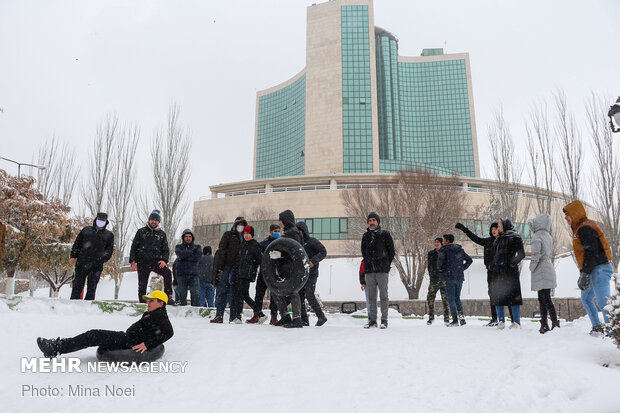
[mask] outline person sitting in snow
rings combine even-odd
[[[170,339],[174,333],[172,326],[168,318],[166,307],[168,296],[162,291],[156,290],[142,297],[147,302],[147,311],[143,314],[141,319],[129,327],[126,332],[94,329],[71,338],[46,339],[39,337],[36,342],[46,358],[52,358],[58,355],[74,352],[85,348],[94,346],[101,347],[107,350],[131,349],[139,353],[143,353],[156,347]]]

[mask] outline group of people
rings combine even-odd
[[[263,323],[269,318],[263,313],[263,300],[268,289],[262,274],[261,263],[263,253],[272,242],[280,237],[293,239],[302,245],[309,259],[310,271],[308,280],[298,294],[279,296],[271,291],[269,306],[271,317],[270,324],[288,327],[301,327],[309,325],[305,303],[306,299],[318,318],[317,326],[323,325],[327,319],[315,293],[320,261],[326,257],[326,247],[310,234],[305,222],[296,222],[292,211],[286,210],[279,214],[279,223],[270,225],[268,236],[260,243],[254,239],[254,228],[242,217],[236,218],[231,229],[223,234],[214,256],[210,246],[200,247],[190,229],[183,231],[180,244],[175,247],[176,258],[172,271],[168,268],[169,252],[166,234],[159,226],[161,219],[159,211],[155,210],[149,216],[147,224],[138,230],[132,242],[130,257],[131,269],[138,272],[138,298],[143,303],[151,272],[162,275],[168,304],[187,305],[187,293],[189,289],[192,306],[215,306],[216,314],[211,323],[222,323],[226,304],[230,306],[230,323],[241,323],[244,302],[253,310],[253,316],[245,322],[252,324]],[[525,256],[523,241],[510,219],[501,219],[491,224],[488,237],[480,237],[459,222],[455,226],[473,242],[483,247],[490,303],[491,319],[487,326],[502,329],[506,326],[505,306],[510,310],[511,328],[521,328],[520,308],[523,303],[519,278],[521,262]],[[573,250],[580,270],[579,285],[582,301],[592,324],[592,334],[604,334],[609,316],[603,311],[604,326],[600,321],[594,299],[604,304],[610,295],[609,281],[612,273],[611,251],[603,233],[595,222],[587,218],[584,206],[579,200],[564,207],[565,218],[573,231]],[[445,325],[453,327],[466,324],[460,297],[465,271],[472,263],[472,259],[455,240],[453,233],[434,239],[434,248],[428,252],[429,285],[427,299],[429,316],[427,324],[434,323],[436,294],[440,291]],[[388,327],[388,275],[395,256],[394,242],[389,231],[382,229],[379,215],[374,211],[367,216],[368,227],[361,240],[362,265],[360,269],[360,282],[367,299],[368,321],[364,328]],[[114,236],[107,228],[108,222],[106,213],[98,213],[92,225],[81,230],[73,245],[70,263],[76,267],[71,299],[79,299],[86,283],[86,300],[93,300],[104,263],[113,255]],[[540,306],[540,334],[558,328],[560,324],[550,292],[558,285],[553,261],[553,241],[551,237],[551,217],[546,213],[527,219],[532,233],[530,269],[532,290],[537,292]],[[256,282],[254,298],[249,295],[250,284]],[[380,325],[377,321],[377,299],[381,307]],[[292,315],[287,310],[290,304]]]
[[[480,237],[459,222],[454,227],[461,230],[470,240],[484,248],[484,263],[487,270],[488,293],[490,298],[491,320],[486,326],[505,329],[505,307],[509,308],[512,328],[521,328],[520,307],[523,303],[520,284],[520,264],[525,256],[522,238],[515,231],[513,223],[508,219],[501,219],[491,224],[488,237]],[[573,249],[580,272],[578,286],[581,290],[581,299],[592,324],[591,334],[597,336],[610,333],[609,320],[604,307],[610,295],[610,280],[613,272],[611,264],[611,250],[600,227],[587,217],[583,204],[578,200],[564,206],[565,219],[573,231]],[[434,305],[437,292],[441,292],[444,314],[444,323],[448,326],[465,325],[460,298],[461,287],[464,279],[463,271],[473,262],[459,245],[453,244],[454,238],[453,234],[446,234],[441,238],[435,238],[435,248],[428,252],[428,270],[430,281],[427,298],[429,317],[427,324],[432,325],[434,318]],[[556,271],[553,262],[553,241],[551,235],[551,216],[543,213],[529,218],[527,222],[532,233],[530,269],[531,275],[531,290],[537,292],[540,309],[540,334],[561,327],[551,296],[551,290],[557,287]],[[594,301],[595,297],[603,314],[604,327],[600,322],[598,309]],[[451,314],[454,321],[448,322]]]

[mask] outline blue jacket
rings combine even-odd
[[[303,239],[304,243],[303,245],[310,262],[312,262],[314,266],[309,270],[309,277],[318,277],[319,273],[319,262],[325,258],[327,254],[325,246],[317,239],[310,236],[307,226],[304,222],[298,222],[296,225],[299,230],[303,231]]]
[[[175,262],[176,266],[176,276],[199,275],[198,264],[202,256],[202,248],[200,245],[193,242],[193,233],[187,230],[182,235],[191,234],[192,236],[192,242],[188,244],[184,242],[182,244],[178,244],[175,248],[176,260]]]
[[[473,262],[472,258],[467,254],[466,254],[461,245],[452,243],[442,246],[438,254],[437,263],[438,275],[441,280],[453,280],[464,281],[464,270],[468,268]]]

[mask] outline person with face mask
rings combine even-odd
[[[167,265],[169,258],[169,248],[166,235],[164,231],[158,227],[161,220],[160,210],[153,210],[149,216],[147,225],[141,228],[137,231],[132,243],[129,259],[132,271],[138,271],[138,296],[140,302],[145,302],[145,295],[151,271],[164,277],[164,291],[168,297],[172,297],[172,273]],[[169,299],[168,305],[174,305],[174,300]]]
[[[233,268],[236,262],[243,239],[243,230],[248,224],[244,218],[240,216],[235,219],[231,229],[223,234],[218,246],[218,252],[215,258],[215,264],[217,268],[216,281],[216,316],[209,322],[214,323],[223,323],[223,318],[229,292],[231,299],[229,304],[230,310],[230,318],[229,322],[235,322],[237,319],[237,308],[235,304],[236,288],[233,277]]]
[[[107,214],[103,212],[99,212],[96,217],[91,226],[84,227],[78,235],[72,247],[69,263],[71,266],[75,266],[75,275],[71,295],[71,299],[80,299],[85,283],[87,282],[86,300],[94,300],[97,287],[103,267],[104,263],[110,259],[113,253],[114,245],[114,236],[112,232],[106,229],[108,223]]]

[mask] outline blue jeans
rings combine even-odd
[[[214,307],[215,286],[207,282],[200,281],[200,306]]]
[[[449,279],[446,282],[446,286],[447,298],[449,303],[450,311],[453,317],[457,315],[457,311],[462,311],[462,303],[460,298],[463,280]]]
[[[512,313],[512,318],[513,322],[519,324],[520,326],[520,305],[512,305],[514,306],[510,306]],[[498,318],[498,321],[503,322],[505,322],[505,313],[504,306],[496,306],[496,310]]]
[[[216,300],[215,304],[216,308],[216,316],[220,316],[223,317],[227,302],[230,308],[230,318],[233,319],[237,317],[235,305],[236,286],[233,284],[229,284],[228,279],[233,270],[229,267],[225,267],[221,274],[221,279],[217,286],[216,295]]]
[[[601,327],[598,312],[597,305],[594,304],[594,299],[596,296],[596,301],[603,314],[604,323],[608,324],[609,322],[607,314],[604,308],[610,295],[610,280],[613,272],[611,264],[602,264],[595,267],[590,275],[591,277],[591,286],[589,289],[582,291],[581,298],[583,305],[590,319],[593,328]]]
[[[179,305],[183,306],[187,305],[187,292],[188,288],[190,289],[191,299],[191,306],[199,306],[200,299],[199,284],[199,280],[198,275],[177,275]]]

